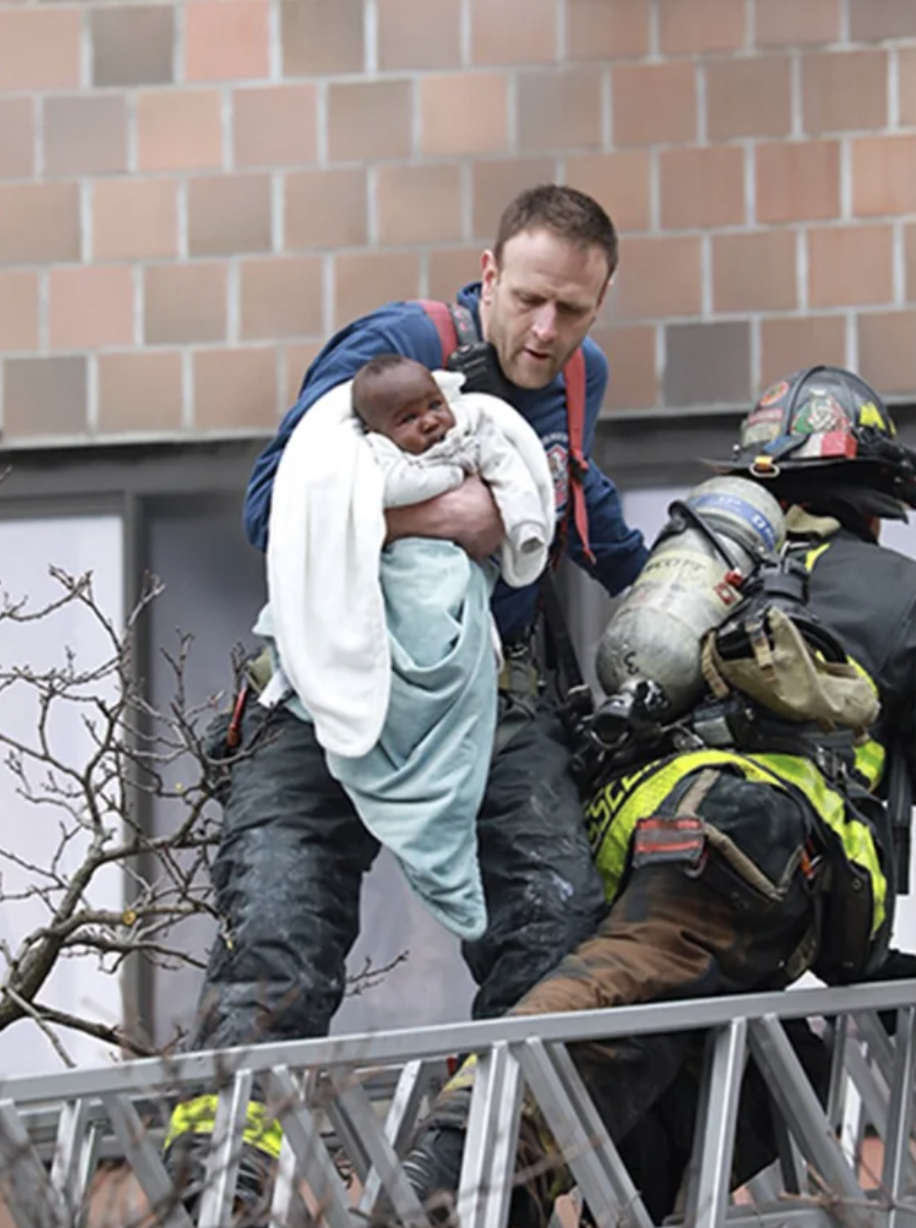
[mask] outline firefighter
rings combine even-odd
[[[602,778],[587,806],[595,854],[612,907],[594,934],[521,998],[510,1014],[520,1016],[778,989],[811,969],[830,983],[880,975],[892,918],[895,880],[893,820],[909,823],[916,763],[916,563],[878,544],[882,519],[906,519],[905,505],[916,506],[916,455],[898,443],[893,422],[877,393],[849,370],[814,366],[790,375],[767,390],[744,422],[734,457],[717,468],[764,484],[784,507],[791,554],[807,572],[809,616],[839,640],[856,671],[871,679],[881,710],[865,739],[829,737],[818,727],[763,715],[757,730],[737,729],[714,747],[675,751],[664,745]],[[613,1140],[629,1158],[650,1210],[659,1219],[670,1211],[681,1173],[663,1162],[673,1149],[682,1164],[689,1153],[695,1087],[687,1060],[692,1037],[684,1033],[569,1046]],[[411,1182],[422,1198],[456,1190],[473,1073],[472,1057],[440,1095],[405,1161]],[[519,1154],[525,1170],[548,1174],[518,1188],[512,1221],[516,1226],[545,1222],[557,1186],[549,1162],[549,1142],[525,1110]],[[894,780],[896,815],[883,801]],[[708,720],[711,695],[701,699]]]

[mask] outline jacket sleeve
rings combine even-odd
[[[400,353],[433,368],[441,365],[441,347],[435,326],[420,308],[405,303],[399,314],[389,310],[386,317],[367,317],[333,339],[317,357],[306,374],[299,397],[283,419],[275,436],[256,460],[245,495],[243,517],[245,534],[252,545],[262,551],[266,550],[271,497],[274,477],[284,448],[293,430],[307,410],[332,388],[353,377],[363,364],[379,354]]]
[[[641,532],[627,525],[619,493],[615,485],[591,459],[597,424],[608,380],[608,363],[604,355],[595,343],[586,340],[586,418],[582,449],[589,464],[583,483],[587,510],[589,545],[595,560],[592,564],[586,555],[570,508],[567,551],[572,560],[596,580],[613,596],[633,582],[649,554]]]

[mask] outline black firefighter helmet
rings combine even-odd
[[[790,502],[849,507],[863,517],[907,519],[904,504],[916,508],[916,453],[896,441],[896,428],[880,396],[855,373],[838,367],[821,365],[799,370],[769,386],[744,421],[731,461],[713,463],[718,471],[749,476],[773,485],[775,495]]]

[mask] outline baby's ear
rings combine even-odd
[[[433,376],[446,400],[450,403],[459,396],[467,377],[463,373],[440,369],[432,372]]]

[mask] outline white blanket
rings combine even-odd
[[[391,663],[383,597],[379,580],[379,560],[386,533],[381,472],[352,409],[350,380],[328,392],[306,412],[287,442],[274,480],[267,552],[268,594],[281,669],[314,720],[318,741],[328,750],[345,758],[365,755],[379,740],[389,704]],[[546,525],[555,525],[554,492],[547,459],[538,436],[517,411],[503,401],[485,394],[458,394],[463,377],[446,371],[433,373],[450,402],[458,395],[478,403],[518,450],[532,474],[541,497]],[[500,550],[501,573],[518,587],[535,581],[543,567],[544,559],[516,553],[505,539]]]

